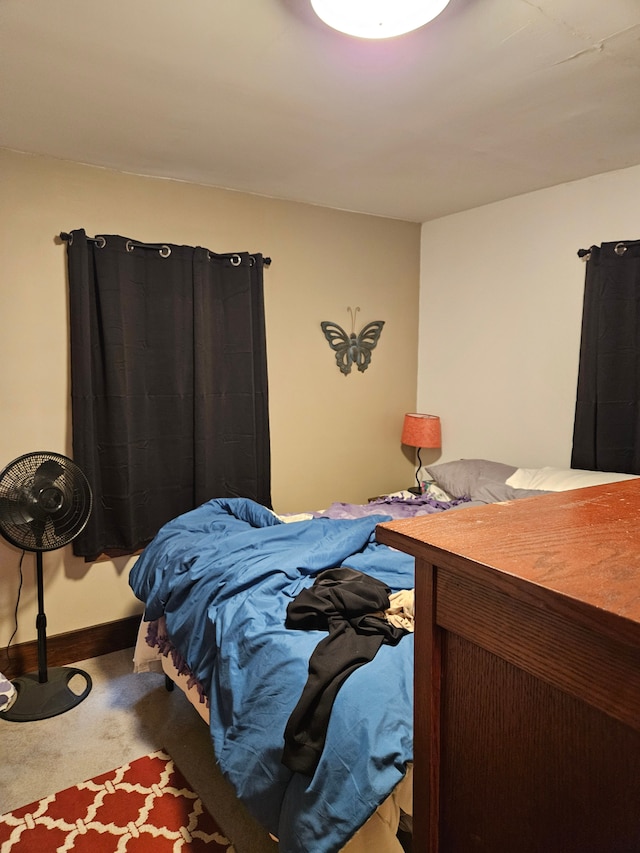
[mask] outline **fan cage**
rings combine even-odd
[[[62,547],[72,541],[85,527],[92,509],[92,493],[85,475],[76,463],[64,455],[52,452],[27,453],[15,459],[6,466],[0,474],[0,532],[12,544],[22,549],[32,551],[49,551]]]

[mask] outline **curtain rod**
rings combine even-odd
[[[156,249],[162,257],[168,257],[171,253],[170,247],[166,244],[157,244],[145,243],[128,239],[125,244],[127,251],[133,251],[134,248]],[[239,253],[219,254],[207,250],[209,258],[213,257],[220,258],[228,258],[233,265],[239,265],[241,261]],[[87,240],[96,244],[99,248],[103,248],[106,244],[106,237],[99,235],[92,237],[87,236]],[[59,232],[60,239],[71,244],[73,240],[73,235],[67,232]],[[263,261],[264,266],[271,266],[271,258],[264,256]]]
[[[628,248],[628,247],[638,245],[640,244],[640,240],[635,240],[631,241],[622,241],[617,243],[614,248],[615,253],[620,256],[624,255]],[[598,247],[592,246],[588,249],[579,249],[577,253],[578,257],[582,259],[589,260],[593,249]]]

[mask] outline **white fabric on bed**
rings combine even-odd
[[[400,820],[401,812],[410,815],[412,810],[413,765],[409,765],[405,776],[392,793],[377,809],[369,819],[356,833],[342,849],[341,853],[388,853],[402,853],[403,849],[397,837],[397,831]]]
[[[611,472],[594,471],[575,469],[562,469],[551,467],[543,467],[541,468],[519,468],[506,480],[506,484],[514,488],[553,491],[563,491],[637,478],[637,475]]]
[[[415,589],[401,590],[389,596],[389,607],[385,612],[385,617],[390,624],[410,632],[414,632],[415,620]]]
[[[149,623],[141,619],[137,636],[133,659],[133,670],[135,673],[148,672],[163,672],[162,657],[157,647],[149,645],[146,640],[147,634],[149,627]]]

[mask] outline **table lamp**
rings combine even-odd
[[[401,440],[402,444],[417,448],[418,466],[416,470],[416,476],[417,490],[415,486],[408,490],[416,494],[421,494],[422,490],[418,474],[422,465],[420,454],[421,448],[441,448],[441,425],[439,416],[429,414],[413,413],[405,413]]]

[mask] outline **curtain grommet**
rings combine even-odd
[[[160,256],[164,258],[169,257],[171,253],[171,248],[167,245],[162,245],[159,251]]]
[[[230,263],[234,266],[238,266],[242,263],[242,259],[240,255],[236,254],[230,257]]]
[[[126,251],[130,253],[133,252],[135,247],[133,243],[129,238],[125,243],[125,247]]]
[[[621,256],[625,254],[627,250],[627,246],[622,242],[620,242],[614,247],[614,251],[617,255]]]
[[[97,248],[103,249],[106,245],[106,240],[107,239],[102,236],[96,236],[95,241]]]

